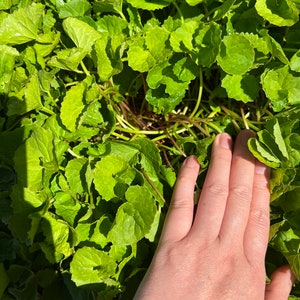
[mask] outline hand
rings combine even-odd
[[[194,188],[199,170],[199,165],[194,157],[190,157],[184,162],[175,187],[170,207],[159,244],[150,267],[143,280],[134,299],[139,300],[167,300],[186,299],[190,300],[223,299],[261,299],[280,300],[287,299],[294,281],[294,277],[287,266],[281,268],[274,273],[270,284],[266,288],[265,257],[268,242],[269,226],[269,169],[254,158],[247,148],[247,140],[255,134],[247,130],[238,135],[233,152],[231,137],[227,134],[221,134],[217,136],[213,145],[211,162],[199,201],[195,216],[194,215]]]

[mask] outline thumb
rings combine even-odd
[[[296,279],[289,266],[288,265],[284,265],[276,270],[271,276],[271,283],[266,285],[265,294],[265,299],[268,300],[287,300],[291,291],[293,285]]]

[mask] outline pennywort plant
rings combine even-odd
[[[300,4],[298,0],[268,1],[264,0],[75,0],[2,0],[0,4],[0,246],[0,297],[7,300],[18,299],[131,299],[153,255],[180,165],[184,157],[191,154],[197,155],[202,166],[196,193],[201,191],[201,186],[209,160],[210,146],[216,134],[225,131],[233,135],[245,127],[257,131],[258,138],[249,140],[249,148],[258,159],[273,168],[271,182],[271,230],[269,248],[266,260],[268,274],[278,265],[288,262],[299,278],[300,220],[299,180],[300,148],[299,125],[300,81],[299,12]],[[290,298],[298,299],[300,292],[296,285]]]

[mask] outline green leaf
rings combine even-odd
[[[146,10],[154,10],[163,8],[171,4],[175,0],[161,0],[154,2],[150,2],[146,0],[128,0],[126,1],[134,7],[139,8]]]
[[[296,72],[300,72],[300,50],[296,52],[292,57],[290,61],[290,66],[291,70]]]
[[[295,231],[289,226],[288,222],[285,222],[279,229],[277,233],[270,243],[275,249],[279,251],[284,255],[288,262],[293,272],[298,279],[300,276],[300,257],[299,253],[300,245],[299,232]]]
[[[74,226],[74,223],[82,207],[79,203],[79,202],[74,199],[69,193],[65,192],[59,192],[55,194],[55,200],[54,205],[56,214],[71,225],[72,226]]]
[[[93,10],[97,12],[116,12],[120,14],[122,13],[122,10],[123,0],[98,0],[94,2],[93,6]]]
[[[12,0],[5,0],[1,2],[0,3],[0,10],[5,10],[9,9],[12,5]]]
[[[260,15],[264,18],[269,22],[277,26],[291,26],[295,24],[298,20],[299,11],[295,5],[293,1],[289,0],[276,1],[266,0],[257,0],[255,6],[258,13]]]
[[[259,82],[257,78],[251,75],[245,74],[247,75],[226,75],[222,81],[222,85],[226,90],[229,97],[238,100],[240,100],[246,103],[251,102],[258,97],[259,91]]]
[[[300,90],[299,86],[300,80],[300,75],[293,75],[289,70],[289,66],[277,66],[270,69],[268,67],[261,76],[261,82],[264,90],[267,96],[271,101],[275,111],[280,111],[285,107],[287,103],[294,105],[300,103],[299,99],[300,95]]]
[[[127,189],[126,195],[127,202],[121,205],[118,210],[116,217],[115,222],[111,230],[108,235],[108,239],[117,245],[129,245],[135,243],[144,237],[148,233],[150,232],[151,226],[155,219],[156,210],[156,206],[152,195],[147,188],[139,186],[132,186]]]
[[[117,266],[113,258],[110,257],[106,252],[90,247],[84,247],[77,250],[70,264],[70,271],[72,275],[72,279],[77,286],[85,286],[91,284],[104,284],[109,286],[117,284],[112,278],[116,271]]]
[[[249,41],[243,35],[235,33],[237,34],[232,34],[224,37],[220,47],[220,51],[217,60],[223,70],[227,73],[234,75],[242,75],[248,71],[252,66],[254,62],[255,54],[254,50]]]
[[[256,139],[255,138],[252,138],[248,141],[248,145],[249,149],[254,156],[255,157],[260,161],[266,165],[272,168],[276,168],[280,166],[280,160],[272,154],[269,151],[265,146]]]
[[[59,15],[59,17],[63,19],[69,17],[75,17],[84,16],[91,8],[91,7],[90,3],[86,0],[72,0],[65,3],[64,0],[59,0],[56,5]]]
[[[50,60],[47,63],[48,66],[60,69],[68,70],[72,71],[76,71],[79,65],[83,59],[88,53],[86,50],[79,48],[70,48],[72,49],[67,49],[59,51],[56,56],[52,56]]]
[[[94,171],[94,181],[96,189],[103,198],[107,201],[116,197],[117,197],[115,189],[118,182],[122,183],[120,177],[124,172],[128,170],[129,166],[125,159],[120,156],[113,155],[109,155],[103,157],[96,165]]]
[[[186,0],[186,1],[189,5],[194,6],[203,2],[205,2],[205,0]]]
[[[87,167],[87,159],[85,158],[77,158],[69,161],[65,169],[65,175],[69,184],[71,192],[75,194],[77,193],[80,194],[84,193],[87,189],[86,182],[85,174]]]
[[[9,276],[8,276],[3,264],[4,263],[0,263],[0,297],[2,297],[6,288],[10,282],[10,280]]]
[[[8,116],[15,115],[22,115],[28,112],[41,107],[42,106],[41,99],[39,81],[37,74],[34,74],[27,79],[19,90],[9,93],[8,113],[7,111]],[[14,75],[11,79],[15,79]]]
[[[70,229],[69,225],[63,221],[59,220],[54,217],[49,213],[45,213],[41,222],[41,227],[45,240],[39,244],[47,259],[51,263],[56,263],[63,259],[67,258],[73,254],[74,238],[73,234]]]
[[[156,62],[155,58],[152,55],[149,50],[145,49],[144,43],[144,39],[138,39],[133,41],[133,42],[129,44],[129,48],[127,52],[129,66],[134,70],[141,72],[146,72],[154,66]],[[140,59],[135,59],[138,57]]]
[[[95,43],[97,39],[101,38],[101,36],[99,32],[98,32],[92,27],[85,22],[75,18],[71,17],[69,17],[63,21],[63,27],[65,31],[72,40],[77,47],[82,49],[88,52],[90,52],[92,47]]]
[[[16,10],[11,14],[7,15],[7,17],[2,20],[2,22],[0,18],[0,44],[15,45],[26,43],[30,41],[34,40],[38,38],[38,27],[44,11],[43,5],[39,4],[29,6],[20,8]]]
[[[261,76],[261,81],[263,89],[266,94],[267,98],[271,100],[273,107],[275,111],[279,111],[283,109],[286,105],[288,101],[288,91],[285,84],[285,81],[288,74],[288,66],[279,66],[281,67],[271,68],[272,69],[267,68]]]
[[[13,73],[13,71],[15,64],[15,60],[19,53],[16,49],[5,45],[0,45],[0,54],[1,52],[0,61],[0,93],[7,93],[9,88],[9,84]]]
[[[60,116],[62,122],[65,127],[72,132],[76,131],[78,124],[78,118],[79,116],[82,112],[84,108],[83,99],[84,93],[86,88],[84,82],[80,82],[69,90],[67,91],[66,96],[65,96],[61,105]]]

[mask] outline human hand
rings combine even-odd
[[[247,140],[255,134],[247,130],[239,133],[233,150],[231,137],[227,134],[221,134],[216,137],[213,146],[211,162],[201,194],[195,216],[194,215],[194,189],[200,166],[194,157],[189,157],[184,163],[178,177],[173,196],[160,241],[152,262],[140,286],[134,299],[138,300],[199,299],[203,300],[212,299],[259,299],[280,300],[287,299],[294,281],[294,277],[289,267],[285,266],[275,271],[271,278],[271,283],[266,286],[265,257],[268,242],[269,228],[269,169],[254,158],[247,148]]]

